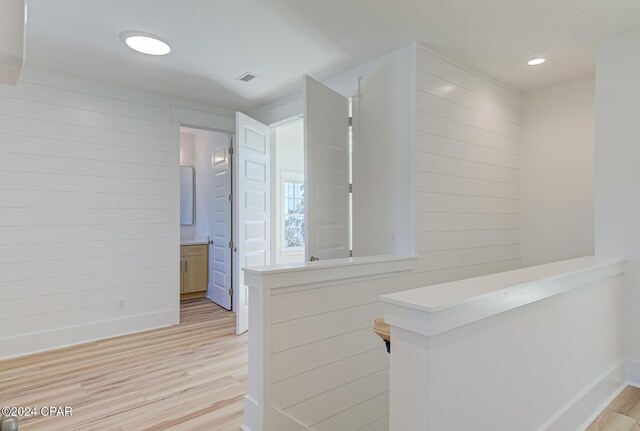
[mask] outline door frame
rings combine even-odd
[[[235,142],[235,119],[212,113],[204,113],[200,111],[192,111],[184,108],[172,107],[172,143],[174,162],[174,176],[175,180],[174,191],[177,202],[174,226],[176,226],[174,240],[177,245],[174,254],[174,259],[176,266],[175,286],[173,294],[174,298],[173,302],[174,306],[172,310],[174,324],[180,323],[181,308],[180,303],[180,249],[181,239],[179,206],[180,184],[180,129],[184,127],[220,133],[228,136],[231,143]],[[233,163],[234,158],[232,154],[231,173],[231,193],[235,194],[234,179],[234,171],[235,167]],[[233,287],[233,252],[231,252],[230,263],[230,282]],[[231,205],[231,237],[233,238],[234,205]],[[231,301],[233,312],[233,295]]]
[[[362,149],[359,143],[360,82],[360,76],[353,76],[347,79],[339,80],[319,81],[323,84],[351,100],[352,115],[352,182],[353,186],[352,201],[352,227],[351,231],[353,256],[361,256],[361,251],[359,247],[361,235],[360,224],[353,222],[361,217],[358,188],[361,181],[359,163]],[[303,99],[301,93],[297,99],[286,98],[269,104],[248,113],[250,116],[272,128],[303,117]],[[273,138],[271,147],[273,151]],[[275,248],[271,247],[272,253]]]
[[[271,159],[270,171],[271,181],[271,194],[272,198],[270,204],[270,209],[272,216],[276,214],[279,203],[275,201],[274,197],[276,196],[276,187],[280,187],[277,180],[276,164],[274,162],[277,149],[276,128],[282,126],[298,121],[304,118],[302,114],[298,114],[289,118],[275,122],[271,124],[267,124],[271,132],[271,139],[270,143],[271,149],[270,155]],[[275,260],[277,250],[276,227],[276,222],[271,222],[271,236],[272,240],[270,245],[272,262]]]

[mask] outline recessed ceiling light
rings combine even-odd
[[[171,51],[171,47],[165,42],[156,36],[151,34],[136,32],[126,32],[121,35],[121,37],[128,47],[138,52],[150,55],[159,56],[169,54]]]
[[[534,58],[530,60],[529,60],[527,64],[531,66],[535,66],[540,65],[546,62],[547,61],[546,58],[540,57],[536,58]]]

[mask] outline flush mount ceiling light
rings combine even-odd
[[[136,32],[126,32],[121,34],[121,37],[127,46],[136,51],[144,54],[157,56],[166,55],[171,52],[171,47],[166,42],[162,41],[159,37],[152,34]]]
[[[540,65],[546,62],[547,60],[547,59],[542,57],[538,57],[530,60],[526,63],[530,66],[535,66]]]

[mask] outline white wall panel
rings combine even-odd
[[[458,267],[466,267],[469,271],[451,275],[452,279],[484,273],[496,264],[502,263],[508,268],[518,267],[520,257],[520,184],[521,180],[520,151],[520,95],[509,90],[451,61],[420,47],[417,53],[417,87],[416,190],[416,250],[420,258],[419,271],[445,271]]]
[[[19,118],[32,120],[36,122],[55,123],[119,131],[140,135],[163,137],[170,135],[172,125],[167,121],[155,121],[102,112],[98,113],[84,109],[71,108],[61,105],[50,103],[44,103],[11,98],[4,98],[0,110],[0,115],[12,118]]]
[[[421,152],[446,156],[463,160],[468,160],[502,167],[520,169],[521,157],[517,154],[472,143],[435,135],[424,132],[419,132],[417,140],[417,150]]]
[[[142,241],[135,239],[115,241],[85,242],[53,243],[32,244],[0,245],[0,259],[7,263],[16,262],[36,262],[49,259],[54,255],[57,260],[70,259],[75,259],[87,257],[97,257],[110,256],[122,254],[124,249],[128,255],[150,253],[167,248],[171,243],[170,238],[164,239],[146,239]]]
[[[438,232],[423,232],[417,234],[417,252],[437,251],[441,250],[462,249],[476,247],[482,247],[502,245],[507,244],[518,245],[520,242],[520,236],[518,228],[513,229],[495,230],[471,230],[451,232],[450,231]]]
[[[358,429],[358,431],[385,431],[389,429],[389,417],[387,413],[385,415],[363,427]],[[371,416],[374,417],[381,413],[378,410],[377,414]]]
[[[0,144],[0,151],[6,153],[41,155],[46,155],[54,157],[88,160],[107,161],[134,164],[172,166],[172,155],[170,151],[129,148],[59,140],[53,141],[42,138],[35,138],[27,136],[13,136],[5,137]]]
[[[272,343],[272,352],[276,353],[280,351],[321,340],[345,333],[367,328],[371,325],[371,316],[379,315],[382,311],[382,304],[377,302],[372,304],[368,304],[311,316],[272,325],[273,336]]]
[[[0,134],[6,136],[18,136],[39,137],[53,142],[64,141],[71,141],[84,143],[105,145],[113,147],[138,148],[160,151],[172,151],[169,136],[161,137],[143,134],[133,134],[121,131],[54,122],[17,117],[4,116],[0,115]]]
[[[482,97],[481,102],[485,99],[501,103],[503,105],[519,110],[521,106],[521,98],[519,94],[475,72],[423,47],[420,47],[419,54],[417,58],[417,69],[428,73],[459,87],[469,90],[470,92]]]
[[[380,348],[380,339],[370,329],[367,328],[324,339],[317,342],[299,346],[294,349],[285,350],[272,355],[272,382],[278,382],[299,374],[313,370],[366,352]]]
[[[519,184],[520,178],[520,169],[498,166],[494,164],[456,158],[434,154],[426,154],[418,152],[417,159],[420,168],[420,172],[430,173],[453,176],[465,178],[470,178],[514,184]]]
[[[520,258],[520,243],[513,245],[507,245],[465,248],[450,250],[426,252],[422,252],[418,253],[419,257],[425,262],[421,267],[424,271],[433,271],[461,267],[478,265],[504,261],[511,261]]]
[[[488,230],[519,229],[520,216],[516,214],[482,213],[466,212],[468,213],[433,213],[425,212],[418,215],[416,225],[418,232],[447,232],[478,230]]]
[[[486,147],[519,154],[519,142],[517,138],[497,133],[488,129],[470,125],[464,122],[430,113],[422,111],[418,111],[417,118],[418,130],[424,132]]]
[[[518,214],[520,211],[520,204],[518,198],[499,198],[468,195],[469,196],[434,192],[419,192],[418,197],[418,211],[421,212],[484,213]]]
[[[231,112],[191,102],[34,69],[26,69],[18,86],[0,86],[0,347],[0,358],[13,356],[175,323],[178,317],[179,254],[178,187],[178,142],[173,130],[178,128],[172,113],[182,109],[183,118],[199,116],[221,124],[232,123]],[[125,310],[117,310],[116,298],[125,299]]]
[[[320,422],[311,428],[314,431],[331,431],[339,429],[370,430],[376,429],[381,430],[387,430],[388,424],[383,421],[388,420],[387,414],[372,423],[368,424],[361,428],[362,418],[378,418],[382,412],[388,411],[389,399],[389,394],[387,392],[369,399],[357,405],[326,420]],[[371,428],[375,422],[378,428]]]
[[[124,239],[129,240],[141,240],[171,237],[168,233],[169,223],[147,224],[140,224],[64,225],[20,226],[0,226],[0,241],[2,245],[15,244],[32,244],[57,243],[89,242]]]
[[[151,253],[129,254],[124,251],[118,255],[114,256],[83,258],[70,260],[60,259],[43,260],[35,264],[33,262],[1,263],[0,282],[34,279],[45,280],[49,278],[95,273],[115,271],[121,271],[146,268],[156,265],[161,267],[172,265],[169,252],[157,252]]]
[[[6,189],[15,190],[31,190],[54,191],[85,191],[98,195],[108,193],[143,195],[160,195],[171,196],[171,192],[167,187],[166,181],[160,181],[147,179],[135,178],[91,177],[82,177],[81,181],[76,175],[68,174],[53,175],[42,172],[30,172],[0,171],[0,190]]]
[[[387,367],[386,369],[373,373],[365,377],[354,380],[337,388],[301,402],[285,410],[285,413],[289,414],[307,427],[312,428],[322,422],[338,415],[365,402],[370,399],[388,392],[388,387],[389,371]],[[367,422],[367,417],[360,417],[355,429],[357,429],[363,421]]]
[[[73,327],[89,313],[96,322],[113,319],[113,300],[105,304],[89,305],[77,308],[60,309],[50,312],[34,315],[29,314],[11,318],[12,325],[0,325],[0,336],[4,339],[11,339],[30,336],[32,334],[42,332],[41,320],[46,320],[50,328],[66,328]],[[126,309],[117,314],[119,318],[138,316],[143,319],[146,314],[153,314],[160,310],[169,310],[172,305],[172,295],[161,296],[155,295],[151,297],[128,301]]]
[[[1,293],[5,301],[26,298],[46,298],[50,301],[54,296],[74,292],[96,291],[104,289],[109,290],[147,284],[158,285],[163,283],[171,278],[174,269],[165,265],[160,261],[148,266],[140,267],[136,269],[106,271],[101,273],[98,279],[94,273],[72,275],[48,278],[45,284],[41,278],[16,280],[2,283]],[[51,295],[52,290],[55,294]]]
[[[484,197],[519,199],[520,193],[520,189],[519,185],[496,180],[489,180],[477,178],[435,173],[423,172],[419,171],[416,176],[417,187],[417,191],[422,192],[440,193],[458,195]]]
[[[171,196],[165,195],[141,194],[143,195],[108,193],[77,192],[55,191],[25,190],[0,190],[0,208],[6,208],[10,205],[28,208],[87,209],[119,209],[123,208],[134,209],[170,209],[172,204]]]
[[[108,88],[108,95],[114,97],[105,97],[96,92],[96,84],[92,82],[90,92],[84,92],[78,88],[78,81],[74,79],[73,88],[64,88],[55,85],[69,86],[67,84],[53,82],[52,77],[48,75],[45,83],[40,80],[34,82],[22,81],[19,86],[0,86],[0,96],[4,99],[15,99],[71,108],[75,108],[89,112],[96,112],[117,113],[118,115],[154,121],[170,121],[171,113],[165,104],[161,102],[157,105],[149,101],[149,96],[128,99],[123,99],[121,95],[115,95],[112,88]]]
[[[594,175],[595,153],[594,147],[595,131],[595,77],[591,76],[525,92],[523,97],[522,182],[522,266],[530,266],[594,254]]]
[[[276,407],[284,409],[343,385],[345,381],[356,380],[389,367],[388,354],[381,345],[375,349],[349,357],[341,361],[332,363],[274,384],[272,388],[273,403]]]
[[[640,302],[640,225],[640,201],[638,197],[638,186],[640,182],[640,147],[637,140],[640,135],[640,106],[638,102],[640,95],[640,82],[637,77],[640,72],[640,58],[634,54],[640,47],[640,28],[604,38],[597,43],[595,91],[595,177],[594,181],[595,201],[595,254],[603,256],[621,256],[627,258],[628,266],[625,283],[624,301],[625,327],[628,357],[640,362],[640,314],[637,309]]]
[[[486,113],[480,110],[470,108],[452,101],[445,96],[436,96],[419,90],[417,100],[417,107],[419,111],[443,117],[464,124],[484,130],[489,131],[496,134],[518,139],[520,135],[520,128],[519,124],[504,120],[494,115]]]
[[[445,98],[450,101],[501,119],[511,123],[521,124],[521,119],[520,110],[512,107],[491,97],[478,97],[479,93],[471,88],[473,87],[466,88],[448,81],[448,76],[443,78],[435,75],[433,70],[429,72],[425,70],[418,69],[416,78],[418,90],[425,93]],[[423,68],[431,69],[424,58]]]

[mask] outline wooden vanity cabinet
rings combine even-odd
[[[199,244],[195,245],[181,245],[180,280],[180,290],[182,298],[206,296],[208,285],[208,245],[204,244]]]

